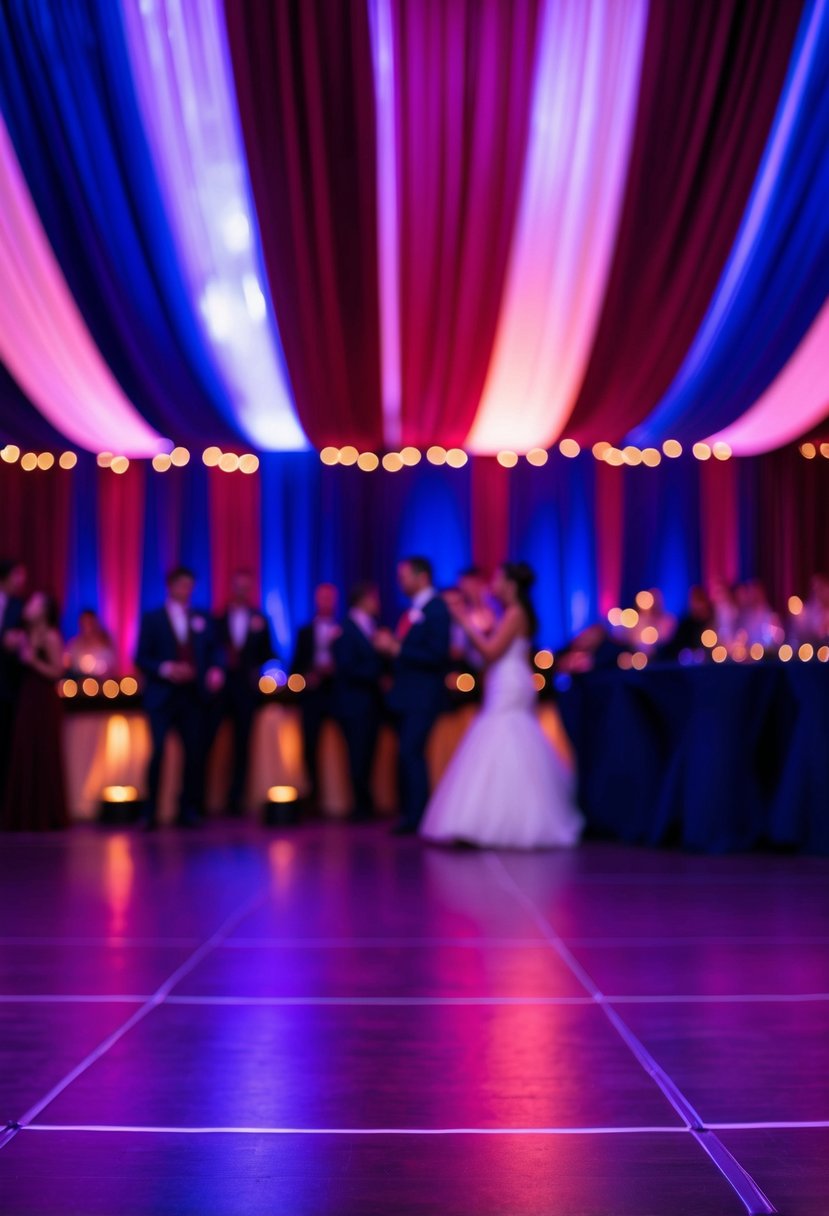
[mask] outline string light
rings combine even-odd
[[[683,451],[682,444],[676,440],[669,439],[664,442],[662,446],[662,451],[665,456],[670,459],[675,459],[681,456]]]
[[[547,650],[540,650],[535,655],[534,660],[536,667],[542,670],[548,670],[554,666],[554,657],[551,651]]]
[[[413,467],[420,463],[422,456],[420,450],[412,446],[405,446],[400,453],[400,458],[405,467]]]
[[[509,450],[505,450],[498,453],[497,460],[500,465],[505,468],[513,468],[517,464],[518,458],[516,452]]]
[[[622,452],[623,462],[632,467],[637,466],[642,463],[642,453],[637,447],[630,445],[624,448]]]
[[[708,461],[713,453],[709,445],[703,442],[699,442],[694,444],[692,451],[695,458],[700,461]]]
[[[374,452],[364,452],[359,455],[357,463],[359,469],[364,472],[370,472],[374,471],[379,467],[380,463],[379,457]]]
[[[721,645],[718,645],[713,648],[711,655],[712,659],[717,663],[724,663],[728,657],[728,652],[725,646]]]
[[[789,597],[788,604],[788,610],[791,615],[796,616],[801,614],[803,610],[803,601],[799,596],[793,595]]]
[[[809,643],[804,643],[799,647],[798,654],[798,658],[804,662],[809,661],[814,657],[815,651],[813,646]]]
[[[228,452],[222,454],[219,463],[219,469],[224,472],[229,473],[235,472],[239,466],[239,458],[237,454]]]
[[[260,464],[259,458],[254,454],[250,453],[246,453],[240,457],[238,466],[241,473],[248,475],[252,475],[258,471]]]
[[[261,693],[265,695],[271,695],[277,691],[277,683],[274,677],[266,675],[260,678],[258,687]]]
[[[359,457],[359,453],[357,449],[350,444],[340,449],[339,454],[339,463],[345,466],[349,467],[356,464]]]
[[[287,682],[288,689],[292,692],[297,693],[302,692],[306,686],[306,682],[304,678],[301,674],[296,673],[290,675]]]
[[[564,438],[559,445],[559,450],[562,455],[571,459],[576,457],[580,454],[581,448],[576,440]]]
[[[457,690],[462,693],[468,693],[474,690],[475,686],[475,679],[470,673],[463,673],[457,676],[456,683]]]
[[[602,461],[605,460],[612,447],[611,443],[604,441],[599,441],[592,446],[592,453],[595,459]]]
[[[661,462],[662,456],[658,449],[654,448],[647,448],[642,451],[642,463],[647,467],[657,467]]]
[[[61,469],[70,470],[74,468],[77,464],[78,458],[75,452],[71,451],[66,451],[61,454],[58,462]]]
[[[123,695],[127,696],[131,696],[136,694],[138,690],[138,682],[133,676],[126,676],[121,679],[120,684],[120,689]]]
[[[730,459],[732,455],[732,450],[728,444],[720,441],[715,443],[712,450],[714,458],[718,460],[723,461]]]
[[[395,472],[399,471],[404,467],[402,458],[398,452],[391,452],[383,456],[382,463],[384,469],[389,472]]]
[[[793,656],[793,648],[788,644],[783,644],[778,651],[778,657],[780,661],[787,662],[791,660]]]
[[[38,455],[37,460],[38,468],[45,471],[51,469],[55,463],[55,456],[50,452],[43,452]]]
[[[535,467],[542,467],[547,464],[549,458],[548,453],[544,448],[534,448],[527,452],[526,459],[529,464]]]
[[[801,445],[799,450],[803,457],[811,460],[815,458],[817,454],[817,450],[814,444],[815,443],[807,442]]]
[[[20,449],[17,445],[11,444],[6,444],[0,451],[0,458],[6,463],[15,463],[20,457]]]
[[[172,463],[170,455],[166,453],[159,453],[153,457],[152,464],[153,469],[160,473],[168,471],[171,467]],[[205,464],[208,464],[207,460],[205,458]]]
[[[446,458],[446,463],[451,467],[456,469],[464,467],[468,461],[468,456],[466,452],[458,448],[452,448],[447,451]]]
[[[221,449],[217,446],[210,446],[203,451],[202,458],[204,465],[208,467],[214,467],[218,466],[221,459],[222,453]],[[172,464],[171,457],[167,458]]]
[[[329,466],[334,466],[340,462],[341,456],[338,448],[331,446],[325,446],[320,452],[320,459],[323,464]]]
[[[654,605],[654,597],[652,591],[644,590],[636,594],[635,601],[637,608],[643,611],[648,611],[652,609]]]
[[[38,463],[37,457],[34,453],[28,452],[21,457],[20,463],[21,467],[24,471],[32,471],[36,468]]]
[[[115,456],[110,463],[110,468],[113,473],[118,475],[122,475],[127,472],[130,463],[128,458],[124,456]]]
[[[101,468],[106,468],[110,467],[113,457],[113,453],[106,451],[98,454],[97,459],[97,465]]]
[[[172,464],[176,467],[184,467],[190,462],[190,452],[185,448],[177,445],[170,454]]]
[[[427,450],[426,455],[427,461],[435,466],[439,466],[445,463],[447,454],[445,449],[438,445],[433,445]]]

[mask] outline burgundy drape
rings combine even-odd
[[[398,200],[399,221],[402,426],[405,443],[424,445],[437,440],[446,445],[463,445],[472,424],[485,380],[496,327],[523,172],[531,104],[539,0],[392,0],[397,110]]]
[[[102,619],[113,640],[117,656],[117,670],[123,672],[132,671],[140,615],[142,570],[141,555],[143,546],[147,468],[145,463],[133,461],[125,474],[115,474],[107,469],[98,469],[98,520],[99,554],[98,577]]]
[[[62,606],[66,591],[73,478],[78,473],[59,469],[24,471],[19,464],[11,465],[3,463],[0,467],[0,557],[22,561],[29,572],[29,589],[46,591],[55,595]]]
[[[701,464],[699,469],[700,483],[700,538],[703,581],[709,588],[716,580],[731,584],[737,580],[739,573],[739,526],[737,464],[732,460],[724,462],[713,459]]]
[[[299,416],[310,441],[316,445],[352,443],[377,447],[381,441],[380,369],[377,248],[375,99],[367,4],[343,0],[225,0],[226,21],[246,150],[272,297]]]
[[[232,574],[238,570],[248,570],[253,577],[257,599],[261,590],[260,478],[258,473],[249,475],[239,473],[227,474],[216,468],[211,468],[208,474],[209,522],[211,549],[211,601],[213,610],[218,613],[226,608]]]
[[[756,521],[758,573],[776,606],[783,609],[790,594],[807,595],[811,575],[817,572],[829,574],[829,480],[824,459],[805,460],[795,446],[758,458],[759,474]]]
[[[491,573],[504,561],[514,556],[509,552],[510,514],[510,470],[501,466],[494,457],[475,457],[471,464],[471,511],[472,551],[474,563],[487,573]]]
[[[582,442],[618,441],[652,409],[672,381],[704,316],[742,217],[779,97],[800,15],[800,0],[652,0],[633,148],[615,255],[587,373],[567,431]]]
[[[623,470],[598,461],[595,472],[595,541],[599,610],[602,617],[606,617],[610,609],[620,605],[622,584],[622,569],[624,534],[624,483]]]

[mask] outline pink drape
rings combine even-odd
[[[538,0],[392,0],[395,87],[397,104],[397,198],[399,218],[402,432],[405,443],[461,445],[466,439],[480,399],[494,336],[524,167],[535,56]]]
[[[124,474],[117,475],[106,469],[98,470],[99,588],[102,621],[112,637],[116,652],[119,672],[132,671],[140,610],[141,596],[142,555],[147,471],[145,465],[133,462]]]
[[[129,455],[151,455],[168,446],[141,417],[125,396],[96,347],[71,294],[38,217],[4,123],[0,120],[0,356],[23,390],[48,421],[72,443],[92,451],[110,450]]]
[[[211,546],[211,598],[213,610],[220,613],[226,606],[231,577],[235,570],[248,570],[254,578],[257,598],[261,592],[261,566],[260,481],[259,474],[227,474],[213,467],[208,473],[209,519]]]

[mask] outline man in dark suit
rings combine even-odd
[[[319,741],[324,721],[332,716],[331,701],[334,669],[333,646],[341,631],[337,618],[339,595],[335,585],[326,583],[318,586],[314,593],[315,611],[314,619],[299,630],[292,665],[292,673],[301,675],[306,683],[300,698],[302,725],[304,762],[310,788],[307,801],[314,807],[318,804],[320,783],[318,757]]]
[[[156,827],[157,804],[164,745],[170,730],[176,730],[183,742],[184,768],[177,823],[182,826],[195,826],[200,820],[204,778],[204,696],[221,690],[224,679],[209,618],[190,607],[195,580],[191,571],[180,566],[167,577],[167,600],[163,607],[146,613],[142,618],[136,661],[145,678],[143,705],[149,721],[152,739],[152,752],[148,775],[148,805],[145,822],[147,829]]]
[[[394,830],[398,834],[416,833],[429,797],[429,782],[425,751],[430,733],[445,704],[446,696],[445,680],[448,672],[450,648],[450,616],[445,603],[434,589],[431,563],[421,556],[404,559],[398,566],[398,584],[412,604],[402,618],[394,635],[387,631],[379,631],[374,643],[380,651],[394,659],[393,682],[388,705],[397,719],[399,734],[399,793],[401,817]]]
[[[15,641],[22,622],[23,598],[26,582],[26,570],[23,564],[0,558],[0,798],[4,789],[9,759],[20,674],[20,663],[17,656]]]
[[[231,774],[226,808],[229,816],[242,814],[248,773],[250,741],[254,719],[259,700],[258,686],[263,667],[275,654],[267,617],[254,603],[254,581],[249,571],[239,570],[232,575],[229,600],[226,610],[216,621],[216,642],[223,656],[226,675],[224,687],[216,700],[216,712],[212,715],[211,738],[223,719],[230,718],[233,730],[233,748]]]
[[[334,673],[332,697],[333,712],[342,729],[347,746],[353,795],[352,818],[358,821],[371,819],[373,812],[371,779],[382,710],[381,679],[385,662],[374,646],[380,606],[378,589],[372,584],[362,582],[353,589],[350,599],[350,610],[339,637],[333,642]]]

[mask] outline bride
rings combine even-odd
[[[537,695],[529,660],[530,643],[537,623],[529,592],[535,577],[527,564],[504,564],[495,574],[491,590],[505,610],[493,633],[486,635],[476,629],[469,614],[459,606],[451,611],[487,664],[482,710],[463,739],[430,800],[420,830],[431,841],[472,843],[481,846],[527,848],[576,845],[584,824],[574,802],[572,778],[542,730],[535,713]]]

